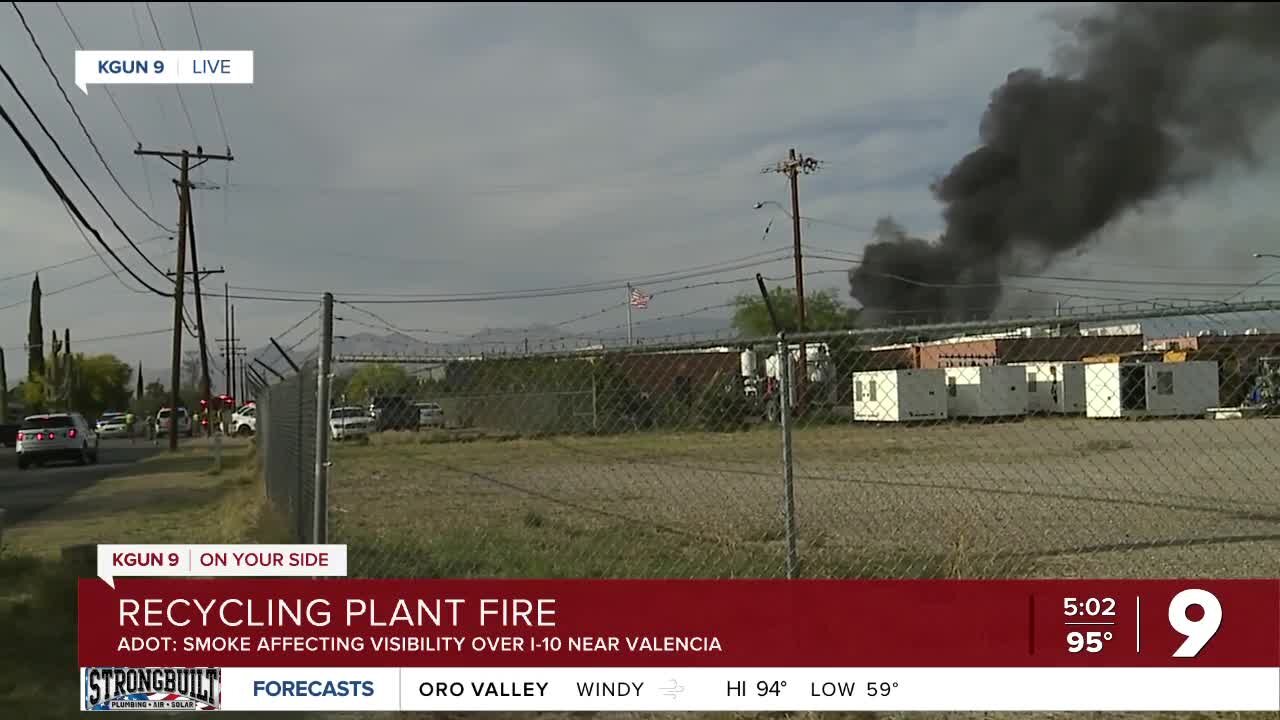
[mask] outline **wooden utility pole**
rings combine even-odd
[[[225,273],[225,268],[211,269],[203,269],[199,266],[192,208],[190,202],[190,184],[185,188],[180,188],[179,192],[186,195],[187,209],[187,227],[188,241],[191,252],[193,286],[195,297],[197,326],[201,365],[200,395],[203,402],[202,415],[212,408],[206,328],[203,311],[203,301],[200,280],[210,275]],[[202,416],[202,429],[207,418]]]
[[[206,154],[201,146],[193,153],[185,149],[178,151],[144,150],[139,143],[134,155],[159,157],[179,171],[179,196],[178,249],[176,271],[174,275],[175,287],[174,327],[172,344],[171,395],[168,441],[170,451],[178,450],[178,410],[181,405],[181,372],[182,356],[181,343],[183,312],[186,249],[188,231],[191,226],[190,215],[190,187],[189,174],[191,170],[211,160],[232,161],[230,150],[224,155]],[[194,423],[195,413],[188,412]]]
[[[806,329],[806,310],[801,235],[801,217],[799,205],[798,178],[800,174],[809,174],[816,171],[822,165],[817,159],[800,155],[792,147],[786,159],[763,169],[761,173],[778,173],[786,176],[789,180],[791,197],[791,216],[793,227],[793,249],[797,312],[797,331],[803,333]],[[808,377],[807,370],[807,354],[803,340],[800,344],[799,375],[796,383],[800,389],[801,402],[797,403],[802,406]],[[789,362],[789,358],[779,358],[779,362]]]
[[[233,341],[233,330],[230,323],[229,284],[224,283],[224,326],[226,334],[225,339],[226,346],[224,349],[224,391],[234,398],[234,394],[232,392],[230,374],[231,371],[229,359]]]

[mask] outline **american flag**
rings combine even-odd
[[[639,309],[647,309],[650,300],[652,296],[643,292],[637,288],[631,288],[629,302],[631,307]]]

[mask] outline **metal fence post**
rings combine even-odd
[[[316,445],[314,506],[313,511],[313,542],[319,544],[327,543],[327,500],[329,424],[330,380],[333,338],[333,294],[326,292],[323,297],[321,325],[321,338],[318,359],[315,441]]]
[[[304,504],[306,494],[303,489],[312,485],[313,478],[309,474],[302,460],[306,443],[304,418],[306,385],[303,373],[299,373],[291,378],[297,387],[294,393],[294,407],[290,417],[293,432],[294,454],[288,463],[294,479],[292,491],[294,512],[299,542],[307,542],[311,528],[307,520],[307,509]]]
[[[785,537],[787,546],[786,565],[786,579],[796,579],[798,564],[797,537],[793,476],[792,437],[792,390],[791,386],[790,351],[784,332],[779,332],[778,337],[777,353],[778,363],[779,386],[778,398],[782,438],[783,494]]]

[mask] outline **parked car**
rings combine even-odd
[[[332,439],[336,441],[367,437],[374,427],[374,420],[365,409],[358,407],[339,407],[330,409],[329,418],[330,429]]]
[[[445,427],[446,422],[444,409],[438,404],[433,402],[417,403],[419,418],[419,423],[421,427],[432,427],[441,428]]]
[[[178,408],[177,421],[177,432],[179,436],[184,435],[190,437],[194,437],[194,430],[192,418],[186,408]],[[169,431],[171,409],[167,408],[163,408],[157,413],[156,420],[156,437],[166,437]]]
[[[127,414],[118,412],[106,412],[99,417],[95,426],[96,432],[100,438],[117,438],[128,437],[132,434],[132,430],[127,421]]]
[[[375,427],[377,431],[396,430],[411,430],[415,431],[419,429],[419,412],[412,398],[404,395],[376,396],[371,402],[369,408],[369,415],[375,418]]]
[[[232,414],[230,426],[232,434],[243,437],[252,435],[256,433],[256,405],[247,405],[241,407]]]
[[[50,461],[74,461],[79,464],[97,463],[99,455],[99,440],[96,433],[79,413],[36,414],[25,418],[17,434],[16,449],[18,469],[25,469],[32,465],[42,466]]]

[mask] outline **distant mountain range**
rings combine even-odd
[[[615,345],[626,341],[626,328],[604,332],[572,333],[563,328],[536,324],[527,327],[486,329],[468,336],[443,342],[433,342],[419,334],[408,334],[389,330],[382,334],[370,331],[336,335],[334,342],[334,355],[426,355],[459,356],[482,353],[550,351],[595,345]],[[633,325],[633,337],[639,341],[653,341],[732,336],[729,317],[696,318],[689,317]],[[256,359],[283,372],[288,366],[274,347],[268,344],[249,351],[247,356],[250,363]],[[301,363],[314,357],[317,347],[313,340],[304,347],[300,346],[290,352],[295,362]],[[291,343],[281,341],[288,349]],[[253,365],[265,374],[260,366]]]

